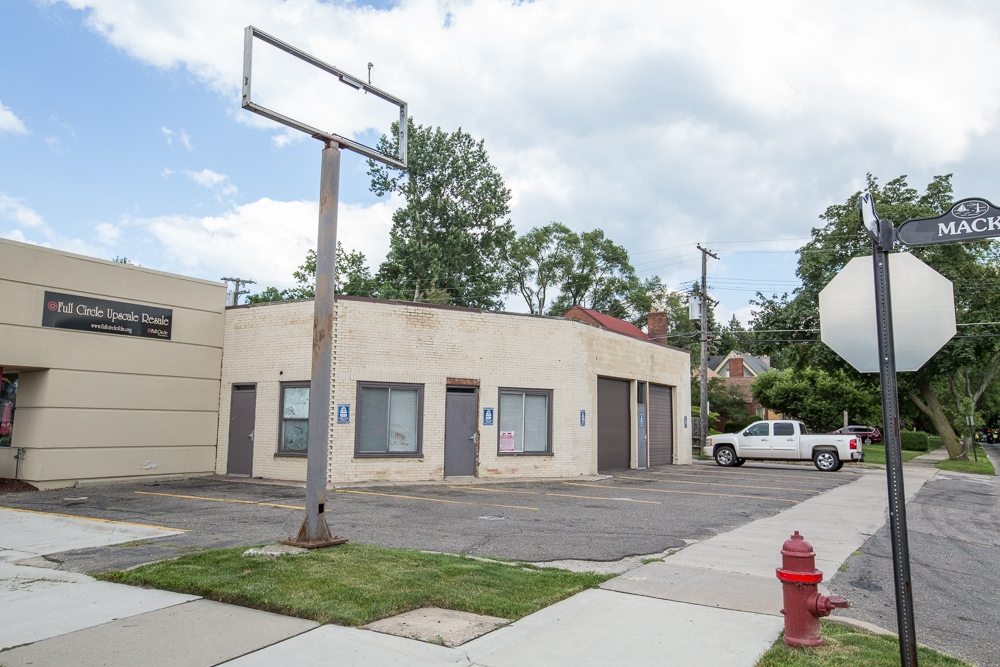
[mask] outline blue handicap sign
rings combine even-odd
[[[350,423],[350,404],[337,404],[337,424],[345,424]]]
[[[586,411],[581,409],[580,414],[580,426],[585,426],[586,424]]]
[[[482,422],[484,426],[492,426],[494,423],[494,408],[488,407],[490,408],[483,408],[483,422]]]

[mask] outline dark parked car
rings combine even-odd
[[[829,433],[836,434],[855,435],[863,440],[864,444],[882,443],[882,434],[878,428],[867,426],[853,425],[846,428],[838,429]]]

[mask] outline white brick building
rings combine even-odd
[[[483,478],[558,477],[592,474],[604,469],[691,462],[689,353],[653,342],[574,320],[338,296],[334,336],[328,480],[332,485],[379,480],[405,482],[474,475]],[[306,474],[304,415],[310,374],[313,302],[308,300],[234,307],[226,310],[216,473],[304,481]]]

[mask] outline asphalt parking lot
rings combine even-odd
[[[332,531],[355,542],[539,562],[564,559],[606,561],[678,548],[781,511],[858,477],[847,468],[837,473],[821,473],[809,467],[751,463],[739,468],[721,468],[707,461],[687,466],[663,466],[648,470],[619,471],[609,478],[512,483],[432,484],[357,487],[327,492],[327,519]],[[187,530],[184,534],[123,545],[65,552],[51,557],[63,569],[85,572],[127,567],[209,548],[263,544],[295,535],[301,523],[305,491],[303,487],[211,478],[194,478],[183,481],[79,488],[0,496],[0,506],[26,510]]]

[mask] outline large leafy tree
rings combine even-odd
[[[357,251],[346,252],[338,241],[337,248],[335,293],[351,296],[377,296],[377,283],[368,268],[365,255]],[[266,288],[260,293],[247,296],[247,302],[253,303],[310,298],[315,297],[316,265],[316,252],[311,249],[307,251],[304,263],[292,274],[298,284],[294,287],[280,290],[272,286]]]
[[[1000,282],[1000,266],[996,242],[978,241],[909,249],[915,255],[954,282],[957,314],[961,332],[917,372],[899,374],[899,392],[934,425],[953,458],[964,458],[963,448],[952,423],[966,410],[977,410],[983,397],[1000,372],[1000,340],[997,327],[976,324],[1000,321],[1000,295],[994,287]],[[811,240],[799,250],[798,275],[803,284],[791,295],[766,297],[758,295],[752,326],[762,341],[775,330],[792,330],[782,336],[799,341],[784,351],[783,359],[796,368],[811,366],[828,370],[842,370],[849,376],[858,377],[834,352],[821,343],[809,342],[819,337],[818,294],[852,257],[871,255],[871,242],[859,224],[857,210],[858,191],[841,204],[830,206],[820,217],[826,224],[812,230]],[[904,175],[881,185],[869,174],[867,188],[873,194],[878,215],[900,223],[910,218],[939,216],[953,204],[951,175],[936,176],[922,194],[909,186]],[[777,344],[759,342],[757,351],[781,350]],[[866,375],[870,382],[878,378]]]
[[[639,279],[630,261],[628,251],[608,238],[600,228],[580,233],[571,232],[561,241],[560,252],[564,257],[563,269],[559,295],[552,303],[548,311],[549,315],[560,315],[574,305],[590,308],[633,323],[640,327],[645,325],[657,294],[663,291],[662,283],[657,276],[644,280]]]
[[[764,406],[803,421],[813,430],[826,431],[837,428],[842,423],[843,411],[847,410],[856,420],[868,423],[880,423],[875,414],[880,404],[875,387],[868,383],[851,377],[841,369],[830,373],[820,369],[807,367],[798,370],[770,371],[759,376],[751,383],[752,396]]]
[[[509,252],[508,289],[518,292],[525,300],[531,314],[545,314],[550,291],[559,289],[573,267],[573,259],[570,253],[571,240],[574,234],[567,226],[557,222],[553,222],[543,227],[535,227],[517,238],[512,244]]]
[[[370,190],[378,196],[394,193],[402,198],[403,206],[394,212],[389,251],[376,276],[381,296],[414,301],[431,300],[472,307],[499,308],[508,282],[505,270],[508,249],[516,235],[508,216],[511,195],[497,169],[491,164],[483,143],[459,129],[452,133],[415,124],[409,118],[407,135],[408,167],[404,170],[369,161]],[[394,123],[390,136],[382,136],[379,149],[394,154],[399,145],[399,125]]]

